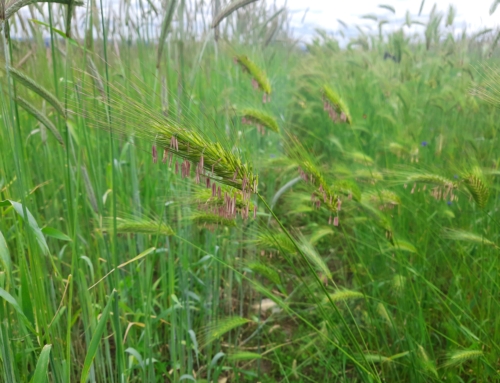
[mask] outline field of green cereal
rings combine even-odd
[[[182,382],[500,382],[500,173],[499,130],[500,78],[498,70],[500,32],[489,30],[453,35],[455,8],[441,14],[428,3],[430,15],[417,35],[402,27],[383,29],[387,20],[371,16],[376,34],[362,32],[350,40],[319,30],[310,40],[297,40],[291,30],[289,10],[263,1],[139,1],[52,0],[47,3],[13,0],[0,6],[0,382]],[[389,20],[394,9],[385,5]]]

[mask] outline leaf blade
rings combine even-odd
[[[53,345],[49,344],[44,346],[41,352],[37,362],[34,374],[30,382],[33,383],[44,383],[47,381],[48,365],[49,361],[50,353],[52,346]]]
[[[71,242],[72,240],[70,237],[58,230],[54,228],[50,227],[44,227],[44,228],[40,230],[46,235],[60,240]]]
[[[94,359],[96,355],[99,344],[105,329],[107,320],[110,314],[112,302],[116,295],[115,291],[113,291],[105,308],[103,311],[89,345],[87,353],[84,362],[81,376],[80,383],[85,383],[87,380]]]

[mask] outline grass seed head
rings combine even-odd
[[[145,234],[154,235],[158,234],[168,236],[175,234],[173,230],[170,226],[155,220],[142,219],[134,218],[129,219],[127,218],[118,218],[116,227],[117,233],[126,234]],[[113,222],[112,218],[106,218],[103,226],[103,230],[111,232],[113,231]]]
[[[364,294],[360,292],[352,290],[344,289],[342,289],[330,294],[330,298],[333,302],[337,302],[351,300],[357,299],[364,298]]]
[[[264,135],[264,130],[261,128],[266,128],[275,132],[279,134],[279,127],[277,123],[275,118],[268,114],[264,112],[260,111],[256,109],[243,109],[240,114],[243,124],[247,124],[256,125],[260,132]]]
[[[459,350],[453,351],[448,353],[447,358],[444,364],[444,367],[452,367],[460,365],[468,361],[475,360],[484,356],[483,351],[477,350]]]
[[[330,117],[334,123],[342,122],[345,123],[352,124],[352,119],[349,110],[347,106],[341,97],[334,91],[325,84],[322,89],[323,97],[324,110],[328,112]]]
[[[484,178],[482,170],[478,167],[476,167],[471,170],[463,175],[462,177],[465,187],[472,197],[477,204],[479,208],[484,208],[489,200],[490,190]]]
[[[255,89],[259,89],[263,91],[265,95],[263,100],[265,104],[268,100],[267,96],[271,94],[271,87],[270,82],[265,73],[262,69],[261,69],[252,61],[245,55],[239,55],[234,58],[234,61],[241,66],[244,72],[248,72],[252,78],[252,84]]]

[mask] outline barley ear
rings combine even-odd
[[[216,28],[223,20],[238,9],[250,4],[258,0],[238,0],[240,1],[235,1],[228,5],[220,12],[215,17],[213,21],[211,26],[212,28]]]
[[[61,145],[64,146],[64,142],[62,137],[57,129],[53,123],[39,110],[25,99],[21,97],[17,97],[16,102],[25,110],[34,117],[50,131]]]
[[[174,232],[171,227],[163,223],[158,222],[154,220],[140,219],[132,218],[134,219],[130,219],[118,218],[116,227],[117,233],[126,234],[146,234],[153,235],[158,234],[167,236],[174,235]],[[104,223],[103,230],[113,232],[113,223],[112,219],[105,219]]]
[[[438,375],[436,367],[433,361],[431,360],[430,359],[425,350],[421,345],[418,345],[418,353],[419,359],[421,363],[423,366],[424,370],[432,374],[433,376],[438,377]]]
[[[323,95],[324,109],[328,111],[331,119],[335,121],[339,120],[343,122],[347,122],[348,124],[352,124],[352,119],[348,108],[346,104],[339,94],[330,88],[326,85],[324,85],[322,91]]]
[[[281,281],[280,276],[278,272],[272,268],[260,262],[253,262],[249,264],[248,263],[248,268],[254,272],[262,275],[268,279],[269,280],[278,285],[280,285]]]
[[[499,247],[495,243],[480,235],[470,232],[464,230],[450,229],[445,229],[443,233],[444,238],[457,241],[461,241],[490,246],[497,248]]]
[[[484,356],[483,352],[479,350],[460,350],[456,351],[448,352],[447,359],[442,367],[452,367],[460,365],[468,361],[475,360]]]
[[[352,290],[342,289],[343,290],[338,290],[330,295],[330,299],[325,298],[325,302],[329,301],[330,300],[334,302],[338,302],[357,299],[364,298],[364,294],[360,292]]]
[[[299,237],[298,245],[301,251],[306,257],[309,263],[315,268],[324,275],[330,280],[332,279],[332,274],[328,266],[324,260],[313,246],[302,236]]]
[[[276,119],[272,116],[264,112],[254,109],[249,108],[241,110],[240,114],[243,124],[250,124],[264,127],[277,133],[279,133],[279,127]]]
[[[412,183],[422,183],[435,185],[452,189],[456,187],[456,183],[452,180],[443,176],[431,173],[415,171],[416,172],[411,172],[403,173],[406,177],[405,182],[409,184]]]
[[[206,225],[213,226],[217,226],[236,227],[236,220],[231,218],[222,217],[221,215],[209,213],[199,212],[193,214],[186,219],[190,220],[201,226]]]
[[[207,325],[202,334],[202,336],[204,339],[204,343],[202,347],[204,347],[208,345],[214,341],[219,339],[225,334],[234,329],[250,322],[251,320],[236,316],[215,321]]]
[[[285,252],[289,254],[293,254],[297,251],[294,244],[284,233],[267,231],[267,232],[258,234],[255,240],[256,245],[265,248],[269,249],[273,249]]]
[[[388,357],[378,354],[368,353],[364,353],[366,354],[359,355],[358,358],[361,361],[366,360],[366,362],[371,363],[391,363],[392,359]]]
[[[473,198],[477,204],[479,208],[484,208],[487,203],[489,198],[490,192],[489,188],[486,183],[482,172],[479,167],[476,167],[470,171],[463,176],[464,184],[466,188]]]
[[[245,55],[242,55],[234,57],[236,62],[241,65],[242,69],[250,74],[255,81],[258,87],[267,94],[271,94],[271,84],[264,71],[261,69],[252,61]]]
[[[55,96],[42,86],[29,77],[17,70],[11,67],[9,70],[10,73],[17,82],[23,85],[23,86],[37,94],[44,99],[54,107],[61,116],[66,117],[63,105],[59,102]]]
[[[93,78],[95,85],[100,93],[102,98],[105,99],[105,94],[103,82],[101,77],[94,62],[90,56],[88,58],[88,64],[89,70]]]
[[[32,0],[17,0],[10,4],[9,5],[6,10],[4,19],[7,20],[23,7],[34,3],[34,1]],[[83,1],[79,1],[61,0],[49,0],[51,1],[47,1],[47,3],[57,3],[70,6],[70,2],[73,6],[83,6],[84,2]]]

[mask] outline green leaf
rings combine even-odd
[[[1,231],[0,232],[0,262],[5,269],[10,275],[11,265],[11,261],[9,251],[4,237]]]
[[[155,246],[144,251],[137,256],[119,265],[117,268],[122,268],[131,263],[139,260],[143,258],[149,254],[156,250]]]
[[[179,381],[188,380],[192,380],[190,381],[196,382],[196,380],[192,375],[188,374],[185,374],[180,377]]]
[[[0,297],[1,297],[6,301],[11,304],[14,309],[20,314],[23,316],[24,316],[24,314],[21,308],[15,298],[6,291],[4,289],[0,288]]]
[[[46,227],[41,230],[45,235],[58,239],[65,241],[72,241],[70,237],[56,229],[51,227]]]
[[[28,209],[26,207],[26,212],[29,226],[31,227],[33,231],[38,243],[44,254],[49,254],[49,249],[44,236],[35,219]],[[14,201],[9,200],[0,201],[0,206],[7,206],[11,205],[21,218],[24,220],[25,217],[22,204]]]
[[[262,357],[261,355],[256,353],[242,351],[244,352],[237,352],[228,356],[229,361],[244,361],[248,360],[261,359]]]
[[[33,383],[43,383],[47,382],[48,365],[49,361],[50,353],[52,345],[49,344],[44,346],[42,350],[38,359],[36,367],[35,372],[30,382]]]
[[[101,339],[106,328],[106,323],[109,316],[111,310],[111,306],[112,302],[116,295],[115,291],[113,291],[105,308],[100,318],[88,348],[86,356],[84,362],[81,376],[80,383],[86,383],[92,364],[94,358],[95,358]]]
[[[55,33],[67,40],[72,44],[76,46],[79,46],[79,44],[74,40],[69,37],[62,31],[52,27],[51,29],[50,25],[44,22],[34,19],[30,19],[33,23],[46,27],[50,29]]]
[[[33,332],[35,332],[24,313],[15,298],[9,293],[5,290],[1,288],[0,289],[0,297],[2,298],[12,306],[22,318],[28,328]]]

